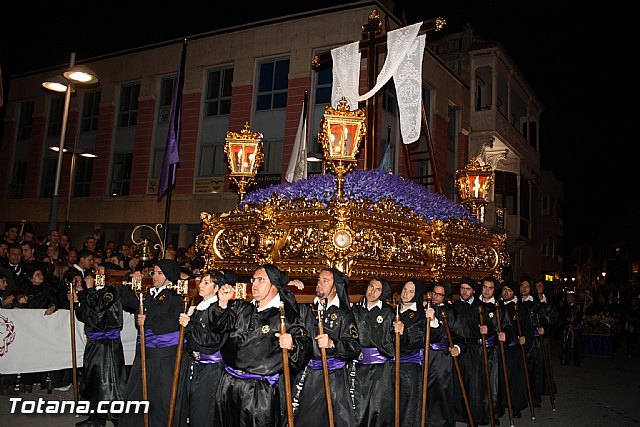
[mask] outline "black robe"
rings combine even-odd
[[[392,307],[383,302],[382,308],[374,307],[370,310],[359,304],[354,306],[352,310],[355,318],[362,349],[375,348],[383,356],[389,359],[386,363],[362,364],[360,357],[356,363],[356,375],[355,402],[358,427],[382,427],[394,425],[395,402],[394,398],[395,394],[393,385],[395,365],[388,362],[395,357],[395,336],[393,325],[396,313]],[[401,351],[406,348],[409,339],[401,335]]]
[[[279,308],[272,307],[259,312],[254,303],[238,300],[230,301],[227,309],[221,309],[218,305],[214,308],[211,323],[213,332],[230,334],[221,349],[226,371],[222,376],[215,403],[218,425],[240,427],[271,427],[280,426],[286,418],[280,400],[281,392],[284,382],[281,374],[283,370],[282,350],[275,335],[280,329],[280,317]],[[288,352],[290,369],[295,372],[300,371],[309,361],[311,354],[311,341],[297,309],[285,302],[285,323],[287,332],[293,336],[294,348]],[[241,379],[231,374],[234,370],[236,374],[251,374],[265,377],[279,375],[272,386],[265,378]]]
[[[400,319],[404,325],[404,333],[407,337],[408,343],[406,348],[401,353],[400,378],[400,426],[415,426],[420,425],[422,405],[423,374],[424,353],[426,333],[425,327],[426,323],[426,319],[424,311],[421,307],[417,307],[417,310],[408,309],[400,313]]]
[[[544,355],[542,347],[542,339],[538,332],[539,327],[544,327],[542,323],[542,307],[539,301],[534,300],[532,301],[521,301],[520,303],[526,312],[527,320],[531,329],[531,342],[528,341],[525,347],[529,374],[532,397],[535,406],[541,406],[541,399],[542,395],[548,393],[547,380],[544,363]],[[520,318],[524,329],[524,318]],[[549,329],[545,328],[545,333],[548,333]]]
[[[185,354],[183,354],[183,366],[181,372],[185,388],[179,418],[180,426],[215,426],[215,396],[224,370],[222,361],[210,363],[212,357],[216,360],[215,354],[219,352],[227,337],[226,335],[212,332],[210,328],[210,321],[214,308],[218,304],[217,300],[202,311],[197,309],[190,315],[190,320],[185,329],[185,337],[187,341],[185,345]]]
[[[452,336],[452,345],[459,347],[461,352],[465,350],[464,339],[457,331],[457,321],[455,311],[452,306],[445,304],[434,307],[438,327],[431,327],[430,338],[428,388],[428,421],[427,425],[435,427],[455,427],[455,402],[454,385],[457,381],[456,374],[453,370],[453,359],[448,350],[450,345],[443,321],[443,311],[447,312],[447,320]]]
[[[180,326],[178,321],[182,308],[182,297],[164,288],[155,298],[148,294],[144,300],[144,305],[146,317],[144,325],[145,333],[145,345],[147,384],[149,407],[149,426],[166,426],[168,420],[177,350],[177,346]],[[130,371],[125,392],[125,400],[142,401],[142,375],[140,346],[138,341],[136,355]],[[139,301],[135,293],[127,288],[122,288],[121,293],[123,308],[137,313]],[[143,414],[123,413],[120,418],[119,427],[137,427],[143,425]],[[179,384],[174,415],[174,425],[177,425],[178,418],[175,414],[179,414],[183,388]],[[139,328],[136,314],[136,327]],[[160,336],[160,340],[155,339]]]
[[[513,411],[520,411],[528,407],[528,391],[525,373],[526,361],[523,361],[523,355],[521,347],[518,340],[519,336],[515,312],[516,302],[509,302],[501,305],[501,316],[509,317],[512,327],[504,345],[505,357],[507,369],[512,407]],[[522,303],[517,304],[518,312],[522,334],[526,338],[526,343],[530,345],[533,340],[533,331],[528,316],[527,310]]]
[[[335,427],[352,427],[356,424],[352,393],[353,385],[353,379],[350,375],[353,360],[357,358],[360,353],[360,345],[354,317],[349,307],[342,306],[338,307],[332,305],[328,307],[323,317],[323,329],[333,342],[335,347],[326,349],[328,365],[336,362],[345,365],[337,369],[328,369],[334,423]],[[310,335],[313,346],[312,362],[297,375],[294,381],[294,403],[297,407],[295,414],[296,425],[303,425],[307,427],[325,427],[329,425],[323,371],[317,368],[321,366],[321,353],[315,338],[318,334],[317,305],[300,305],[300,311],[305,323],[306,328]]]
[[[98,402],[103,401],[124,401],[124,391],[126,384],[126,369],[122,344],[120,335],[123,325],[123,312],[118,289],[113,286],[107,286],[101,289],[91,288],[78,293],[78,303],[73,307],[77,319],[84,323],[84,331],[88,339],[85,347],[83,361],[83,372],[80,388],[80,398],[90,402],[92,411],[96,409]],[[119,418],[119,413],[96,414],[91,416],[103,419],[115,420]]]

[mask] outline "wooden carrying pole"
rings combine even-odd
[[[142,398],[144,401],[148,401],[148,392],[146,371],[146,356],[145,337],[145,333],[144,324],[139,325],[140,341],[141,368],[142,386]],[[142,315],[144,314],[143,295],[140,291],[139,296],[140,305],[139,303],[139,314]],[[144,427],[149,427],[149,417],[147,411],[143,415],[144,423]]]
[[[421,427],[425,427],[427,423],[427,400],[428,386],[429,364],[430,335],[431,331],[429,318],[426,319],[425,336],[425,343],[423,367],[423,389],[422,398],[421,421]],[[431,292],[426,292],[427,308],[431,308],[432,294]],[[418,305],[422,302],[418,301]]]
[[[72,373],[73,392],[74,400],[77,404],[78,400],[78,376],[77,367],[76,352],[75,329],[75,317],[74,304],[76,292],[75,291],[75,286],[74,282],[69,283],[71,296],[73,297],[69,300],[70,306],[70,323],[71,345]]]
[[[531,418],[535,420],[535,411],[532,397],[530,380],[529,376],[527,359],[525,353],[524,344],[520,344],[522,359],[524,370],[528,396]],[[518,336],[522,336],[522,331],[520,319],[518,311],[519,306],[515,303],[515,315],[518,331]]]
[[[510,426],[514,426],[513,410],[510,387],[508,375],[508,370],[506,362],[506,357],[505,353],[504,344],[502,341],[498,340],[500,349],[502,364],[505,385],[509,418],[510,422]],[[500,303],[496,300],[496,318],[498,334],[502,333],[500,314]]]
[[[331,396],[329,377],[327,361],[326,350],[325,348],[320,348],[324,383],[325,392],[325,396],[327,404],[328,417],[329,423],[329,427],[334,427],[333,412]],[[321,301],[318,306],[318,321],[319,333],[320,335],[324,334],[323,319],[325,311],[325,307]]]
[[[550,402],[552,407],[552,411],[556,412],[555,401],[555,386],[553,376],[551,369],[549,348],[547,346],[546,333],[540,336],[541,351],[547,379],[547,385],[549,390],[549,394]]]
[[[468,397],[461,372],[457,356],[452,356],[457,376],[464,401],[470,427],[475,427]],[[448,316],[446,310],[443,310],[442,314],[444,327],[448,338],[449,348],[453,348],[454,346],[450,328],[448,322]]]
[[[288,349],[282,347],[283,370],[285,389],[287,415],[288,427],[294,427],[294,421],[291,388],[291,382]],[[280,301],[280,334],[282,335],[286,334],[285,313],[284,303]]]
[[[490,417],[490,426],[495,427],[494,408],[493,401],[492,394],[493,396],[492,390],[491,379],[488,362],[488,356],[486,346],[486,334],[481,334],[481,341],[483,356],[485,376],[487,389],[488,401]],[[479,316],[479,320],[480,326],[484,326],[484,310],[481,304],[478,308]]]
[[[396,331],[395,336],[395,402],[395,427],[400,427],[400,333]],[[396,321],[400,321],[400,308],[402,303],[400,299],[396,305]]]
[[[167,425],[168,427],[172,427],[173,423],[177,396],[177,393],[180,375],[180,370],[183,348],[185,327],[181,325],[179,331],[179,337],[176,352],[172,385],[170,403]],[[187,314],[189,302],[188,295],[183,295],[183,313]]]

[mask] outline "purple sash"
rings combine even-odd
[[[149,329],[145,329],[145,348],[152,348],[167,347],[177,345],[180,333],[177,331],[165,334],[156,335],[154,332]],[[141,343],[138,335],[137,344]]]
[[[409,363],[422,364],[424,361],[424,349],[420,349],[404,355],[401,355],[400,359],[400,363]]]
[[[449,339],[443,339],[441,341],[434,343],[429,343],[430,349],[437,351],[444,351],[449,349],[448,340]]]
[[[357,364],[368,365],[373,364],[377,364],[386,363],[390,359],[380,353],[377,348],[373,348],[361,348],[361,353],[359,357],[356,361]]]
[[[509,342],[507,344],[508,347],[512,347],[519,343],[519,341],[517,337],[513,339]]]
[[[102,331],[86,332],[87,337],[92,341],[111,340],[120,339],[120,329],[110,329],[108,330]]]
[[[243,371],[237,370],[229,366],[225,366],[224,368],[227,373],[236,378],[246,380],[256,379],[259,380],[265,380],[273,387],[276,385],[279,379],[279,373],[274,374],[269,376],[266,376],[248,373]]]
[[[215,353],[211,354],[196,352],[194,351],[189,354],[194,359],[195,363],[202,364],[214,364],[219,363],[223,360],[220,352],[219,351]]]
[[[327,367],[329,371],[341,369],[346,365],[346,361],[336,358],[327,358]],[[317,359],[311,358],[308,364],[308,367],[313,370],[322,370],[322,361]]]
[[[486,338],[485,343],[486,343],[486,347],[489,348],[495,347],[497,339],[497,335],[493,335],[488,338]],[[482,345],[482,341],[480,338],[478,341],[478,345],[480,346]]]

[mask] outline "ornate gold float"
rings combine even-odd
[[[195,239],[198,249],[205,259],[205,269],[229,268],[236,271],[240,277],[250,275],[261,263],[273,263],[297,278],[315,280],[322,267],[335,267],[346,273],[352,282],[366,281],[376,274],[396,284],[414,276],[427,282],[449,281],[458,282],[463,275],[478,279],[488,275],[499,277],[509,260],[505,242],[507,235],[491,233],[466,208],[401,177],[375,169],[347,172],[354,164],[360,140],[365,133],[364,115],[360,109],[350,113],[347,103],[341,103],[337,110],[327,107],[319,135],[328,166],[338,174],[337,179],[330,175],[316,175],[307,179],[256,190],[248,194],[236,209],[218,215],[206,212],[201,213],[202,233]],[[340,135],[338,129],[348,129]]]

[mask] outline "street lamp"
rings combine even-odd
[[[472,158],[463,168],[456,171],[456,186],[459,192],[462,204],[466,206],[477,219],[484,223],[484,213],[490,188],[493,182],[493,171],[491,165],[481,165],[478,158]]]
[[[85,158],[97,158],[98,156],[93,152],[83,149],[77,149],[77,143],[78,139],[76,134],[72,151],[65,147],[62,149],[63,153],[71,152],[72,154],[70,172],[66,215],[64,229],[64,234],[68,234],[70,230],[70,221],[69,219],[71,203],[71,198],[73,194],[73,190],[75,181],[75,174],[77,157],[78,155]],[[50,146],[49,150],[56,152],[60,151],[60,146]]]
[[[65,92],[65,100],[64,104],[62,122],[55,180],[50,212],[48,230],[49,232],[56,228],[57,220],[59,187],[61,176],[65,141],[69,111],[71,94],[73,90],[72,84],[94,84],[98,82],[99,78],[95,73],[85,66],[75,66],[75,52],[70,53],[70,64],[68,69],[63,72],[63,78],[57,76],[52,79],[42,82],[42,86],[47,89],[57,92]]]

